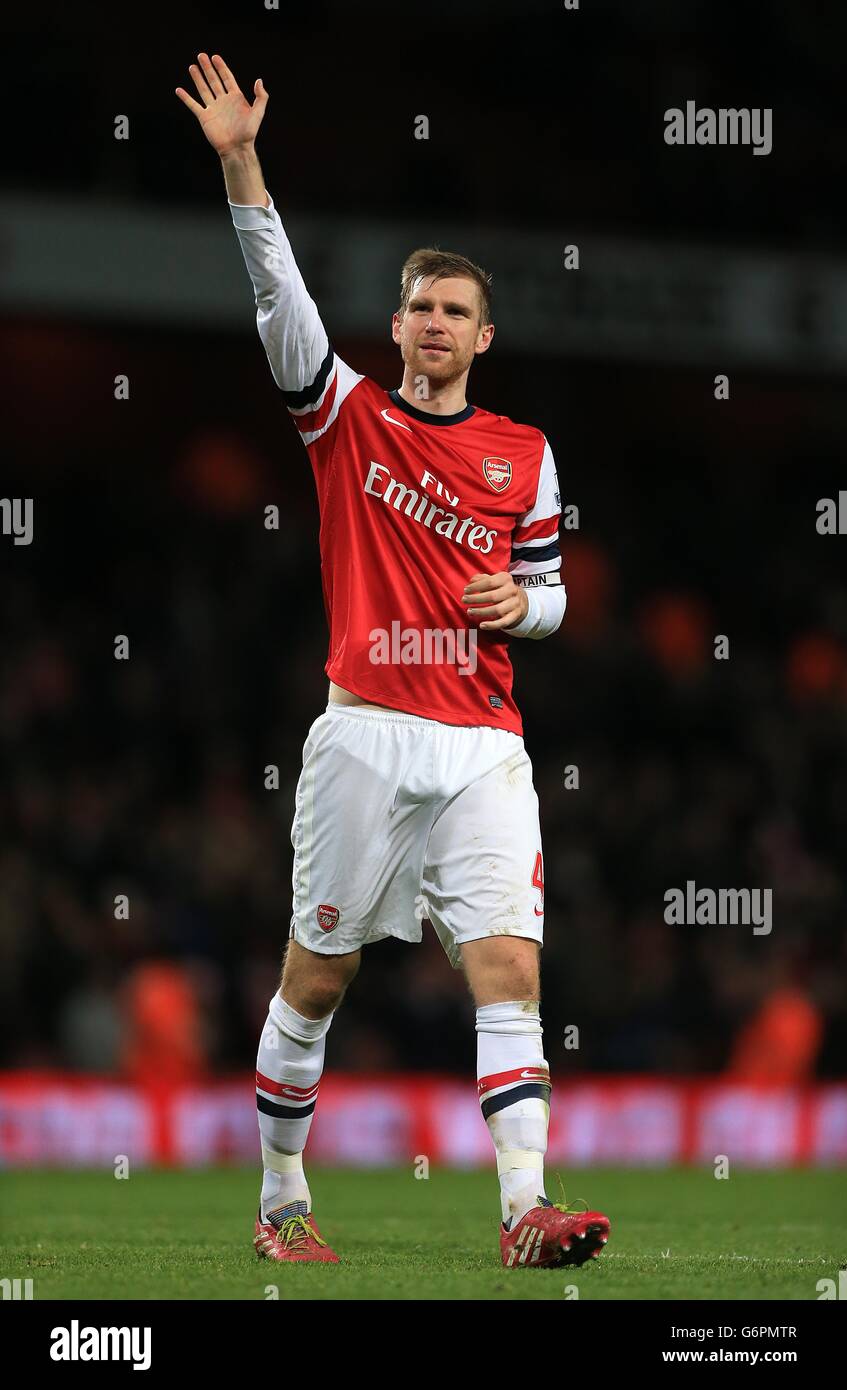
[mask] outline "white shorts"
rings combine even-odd
[[[503,934],[543,941],[543,876],[538,807],[530,761],[519,734],[494,728],[454,726],[405,713],[331,704],[311,727],[304,748],[303,770],[298,783],[292,834],[294,853],[291,937],[310,950],[330,955],[350,953],[387,935],[419,943],[424,919],[431,920],[453,967],[459,967],[461,943]]]

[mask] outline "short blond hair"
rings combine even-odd
[[[484,327],[492,322],[492,275],[461,254],[442,251],[438,248],[426,247],[416,249],[407,258],[401,271],[401,298],[398,312],[401,317],[405,314],[417,282],[421,279],[457,277],[469,279],[477,285],[479,300],[480,326]]]

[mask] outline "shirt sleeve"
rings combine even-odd
[[[559,518],[561,514],[561,501],[556,467],[551,448],[545,436],[536,497],[532,507],[518,519],[513,534],[509,571],[519,583],[523,577],[553,574],[561,569],[561,555],[559,537]]]
[[[565,588],[558,573],[551,579],[550,586],[527,588],[528,608],[527,613],[520,623],[504,630],[510,636],[526,637],[537,640],[550,635],[558,629],[564,616],[567,600]]]
[[[346,397],[363,378],[335,354],[315,304],[307,290],[279,216],[269,195],[269,206],[228,204],[255,295],[257,327],[275,381],[307,447],[324,435],[333,424]]]

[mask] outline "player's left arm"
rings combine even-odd
[[[559,540],[560,490],[552,451],[545,437],[536,497],[532,508],[518,519],[513,534],[511,558],[508,571],[489,576],[477,574],[468,584],[462,597],[470,616],[483,618],[477,625],[483,630],[502,630],[513,636],[541,639],[557,630],[564,615],[567,598],[561,575],[561,556]]]

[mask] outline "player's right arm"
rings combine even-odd
[[[178,87],[176,94],[194,112],[206,137],[221,159],[232,217],[255,293],[258,329],[275,380],[307,446],[325,434],[334,421],[343,400],[362,377],[336,357],[313,300],[308,294],[280,219],[264,183],[254,142],[269,98],[260,78],[254,85],[254,104],[246,100],[229,68],[220,56],[201,53],[189,68],[200,102]]]

